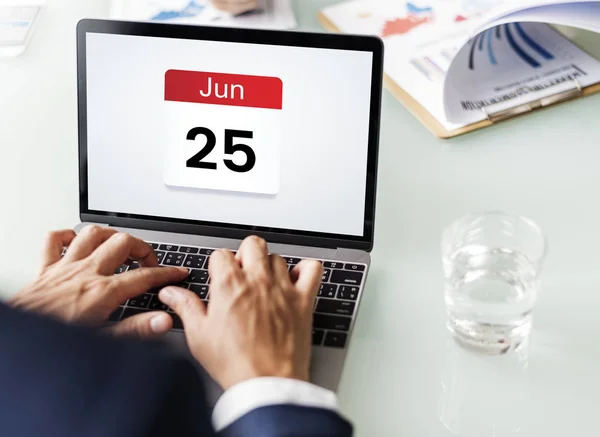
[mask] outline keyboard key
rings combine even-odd
[[[338,299],[355,300],[357,299],[359,290],[359,287],[347,286],[340,286],[339,293],[338,291],[337,297]]]
[[[128,270],[131,271],[139,268],[142,266],[136,261],[132,262],[131,263]]]
[[[354,311],[355,306],[354,302],[334,300],[330,299],[319,299],[316,308],[316,312],[335,314],[339,315],[343,315],[352,316]]]
[[[155,251],[155,254],[157,258],[159,264],[162,264],[163,258],[164,260],[165,252],[159,251]]]
[[[120,266],[116,269],[115,274],[119,274],[123,273],[128,270],[129,265],[128,267],[126,264]]]
[[[167,244],[161,244],[159,247],[160,250],[169,251],[173,251],[175,252],[179,250],[179,246]]]
[[[336,294],[337,289],[337,285],[333,284],[322,284],[321,283],[319,292],[318,296],[323,297],[334,298]]]
[[[206,285],[191,284],[189,289],[196,294],[202,299],[207,299],[209,290],[209,287]]]
[[[204,263],[205,263],[206,257],[201,255],[187,255],[185,259],[184,266],[191,269],[199,269],[203,267]]]
[[[147,242],[147,244],[148,244],[155,250],[159,249],[159,244],[155,243]]]
[[[316,346],[321,345],[323,340],[324,335],[324,331],[316,329],[312,329],[312,344]]]
[[[322,277],[322,282],[329,282],[330,277],[332,272],[330,269],[324,269]]]
[[[283,257],[283,258],[289,266],[290,265],[294,265],[298,264],[301,260],[300,258],[290,257]]]
[[[187,279],[188,282],[193,283],[202,284],[206,284],[208,281],[208,271],[204,270],[198,270],[192,269],[194,270],[191,270],[189,275]]]
[[[345,269],[349,270],[360,271],[364,271],[365,269],[365,265],[355,264],[346,264],[345,267]]]
[[[344,264],[340,262],[324,262],[324,266],[325,268],[336,269],[343,269]]]
[[[324,314],[313,314],[313,327],[317,329],[330,329],[344,331],[349,331],[350,325],[352,319],[349,317],[340,316]]]
[[[138,314],[145,313],[149,310],[144,309],[134,308],[125,308],[122,315],[121,320],[137,315]]]
[[[167,252],[163,262],[164,265],[173,266],[181,266],[183,263],[185,256],[186,255],[181,253]]]
[[[179,250],[180,252],[188,254],[196,254],[200,251],[199,250],[198,248],[190,247],[186,247],[182,246]]]
[[[360,285],[363,277],[363,273],[359,272],[344,270],[333,270],[331,275],[330,282],[334,283],[343,284],[356,285]]]
[[[158,297],[157,295],[152,295],[152,298],[148,307],[150,310],[157,311],[166,311],[168,310],[168,306],[162,303]]]
[[[121,315],[123,311],[123,307],[119,307],[109,316],[108,321],[115,322],[119,321]]]
[[[210,256],[215,250],[216,249],[200,249],[200,254]]]
[[[172,286],[178,287],[186,289],[189,288],[190,283],[189,282],[186,278],[186,281],[175,284],[172,284]]]
[[[328,331],[326,335],[324,345],[328,347],[335,347],[342,348],[345,346],[347,338],[347,334],[339,332]]]
[[[173,329],[182,330],[183,330],[183,324],[179,316],[173,313],[170,314],[173,320]]]
[[[127,303],[128,308],[129,307],[142,308],[148,308],[148,306],[152,297],[152,295],[147,293],[130,299]]]

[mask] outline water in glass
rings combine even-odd
[[[529,335],[531,328],[531,316],[538,289],[538,283],[536,267],[524,253],[508,248],[492,248],[482,245],[472,244],[460,248],[444,258],[445,280],[445,297],[448,313],[448,327],[453,333],[457,341],[467,347],[489,353],[500,354],[517,348]]]

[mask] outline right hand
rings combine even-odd
[[[175,287],[167,287],[160,292],[159,297],[165,304],[170,306],[182,319],[188,344],[193,355],[225,390],[243,381],[264,376],[281,377],[308,381],[310,356],[312,347],[312,315],[315,301],[322,275],[322,265],[319,261],[304,260],[295,267],[290,275],[286,262],[280,256],[268,255],[266,242],[258,237],[249,237],[242,244],[236,256],[230,251],[222,250],[214,252],[210,260],[209,268],[211,280],[210,303],[207,309],[201,300],[189,290]]]

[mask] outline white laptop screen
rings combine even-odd
[[[176,219],[304,231],[361,237],[364,231],[373,59],[371,52],[95,33],[86,35],[87,108],[87,174],[88,206],[89,210]]]

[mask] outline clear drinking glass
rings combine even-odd
[[[516,349],[528,336],[531,330],[532,312],[540,286],[539,276],[547,249],[546,240],[539,226],[528,218],[496,212],[470,214],[457,220],[443,232],[442,248],[445,283],[445,298],[448,314],[448,328],[462,346],[489,354],[501,354]]]

